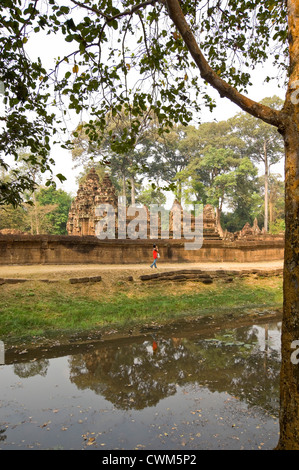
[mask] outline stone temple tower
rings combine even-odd
[[[113,185],[108,174],[106,174],[101,184],[100,183],[99,178],[94,168],[93,167],[88,174],[84,183],[79,188],[75,200],[73,201],[69,212],[67,226],[68,235],[85,236],[95,236],[95,228],[97,220],[95,213],[95,208],[100,204],[109,204],[117,209],[117,205],[118,199]]]

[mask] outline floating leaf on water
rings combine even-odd
[[[51,425],[51,421],[49,421],[44,423],[39,427],[43,428],[49,425],[50,423]]]

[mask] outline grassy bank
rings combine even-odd
[[[247,278],[236,278],[230,285],[219,280],[207,286],[199,282],[186,282],[146,283],[115,280],[111,283],[107,279],[95,284],[81,284],[72,285],[66,280],[48,284],[33,280],[22,284],[5,284],[0,287],[0,339],[15,337],[43,335],[49,332],[88,330],[105,327],[119,327],[155,321],[161,323],[184,316],[201,315],[213,313],[220,315],[230,309],[265,308],[276,308],[282,305],[282,277],[264,278],[256,278],[252,276]]]

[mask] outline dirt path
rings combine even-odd
[[[14,278],[37,279],[64,279],[72,277],[97,276],[99,275],[113,277],[121,277],[125,275],[138,276],[154,272],[150,267],[142,264],[106,265],[89,264],[85,265],[52,265],[0,266],[0,278]],[[234,263],[175,263],[160,263],[156,272],[160,272],[172,270],[177,271],[184,269],[200,269],[204,271],[210,271],[219,270],[228,271],[233,270],[237,271],[248,270],[256,270],[267,271],[275,269],[281,269],[283,266],[283,260],[270,261],[272,262]]]

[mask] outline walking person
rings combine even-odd
[[[159,254],[158,247],[155,245],[153,245],[153,257],[154,261],[153,262],[150,266],[152,269],[153,267],[157,268],[157,267],[156,263],[159,256]]]

